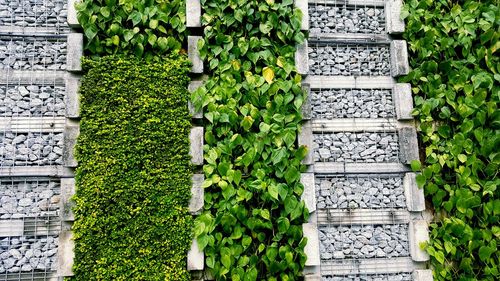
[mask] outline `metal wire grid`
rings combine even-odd
[[[354,209],[358,208],[371,209],[406,209],[406,201],[403,184],[403,174],[357,174],[335,175],[317,174],[315,177],[315,182],[317,209],[324,212],[329,209]]]
[[[333,261],[354,259],[407,257],[409,256],[408,229],[408,225],[400,224],[402,225],[395,224],[391,225],[353,225],[347,226],[321,225],[318,230],[319,232],[321,259],[326,262]]]
[[[321,119],[330,120],[338,118],[395,118],[395,107],[392,94],[392,89],[333,89],[329,88],[323,89],[311,89],[310,93],[311,97],[312,119]]]
[[[47,280],[53,276],[57,262],[57,252],[58,234],[61,229],[59,217],[60,183],[58,179],[40,177],[42,178],[0,178],[0,270],[0,280]]]
[[[62,85],[56,85],[44,84],[31,85],[12,84],[10,85],[0,85],[0,117],[33,117],[52,116],[65,117],[65,105],[64,101],[65,97],[65,87]]]
[[[0,69],[23,70],[65,70],[66,66],[66,59],[67,43],[65,38],[24,37],[20,37],[0,36],[0,59],[3,63],[0,63]]]
[[[320,37],[323,34],[347,34],[351,33],[364,34],[381,34],[385,33],[386,27],[386,22],[384,5],[384,1],[345,1],[323,0],[310,1],[308,10],[310,23],[310,33]]]
[[[4,63],[0,68],[4,75],[0,87],[0,147],[0,167],[62,165],[63,132],[54,126],[41,128],[39,117],[45,117],[44,122],[53,124],[57,123],[55,118],[64,116],[64,86],[57,81],[56,76],[65,76],[66,50],[66,40],[61,38],[15,37],[0,37],[0,58]],[[13,124],[19,124],[20,128],[12,129]],[[20,76],[13,75],[16,73],[25,73]]]
[[[366,274],[358,275],[352,274],[354,275],[334,276],[331,275],[327,276],[322,276],[322,281],[413,281],[412,274],[408,272],[409,273],[386,274]]]
[[[20,29],[21,33],[33,33],[42,32],[48,34],[55,34],[66,33],[70,30],[67,24],[67,0],[0,0],[0,33],[18,33]],[[24,28],[30,28],[29,31]]]
[[[399,157],[399,145],[397,132],[392,131],[374,132],[369,132],[364,131],[360,132],[317,132],[313,134],[314,162],[332,162],[355,163],[396,163],[400,162]]]
[[[390,76],[390,48],[389,44],[383,43],[370,44],[364,43],[340,43],[320,41],[311,41],[308,46],[309,66],[309,75],[336,76]]]
[[[363,221],[355,221],[339,224],[334,222],[321,220],[318,224],[318,232],[320,244],[321,270],[323,276],[331,276],[344,277],[340,280],[371,280],[370,277],[380,276],[390,278],[389,276],[399,275],[408,271],[412,266],[412,262],[410,258],[409,248],[408,223],[400,223],[396,217],[392,217],[391,222],[385,224],[371,223],[370,220],[379,218],[374,217],[364,216]],[[367,279],[356,279],[363,277]]]

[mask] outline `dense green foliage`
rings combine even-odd
[[[76,5],[79,22],[83,28],[87,41],[85,49],[89,55],[132,54],[138,57],[144,57],[148,60],[155,58],[159,60],[159,56],[179,51],[185,38],[185,0],[80,0]]]
[[[183,57],[164,58],[160,63],[147,63],[134,58],[121,58],[112,56],[96,60],[83,59],[84,68],[87,72],[83,78],[80,90],[81,98],[81,111],[80,134],[77,144],[76,155],[79,165],[76,171],[75,220],[73,227],[75,246],[75,258],[74,271],[76,280],[190,280],[186,267],[186,257],[192,240],[192,218],[188,211],[191,183],[191,168],[189,150],[190,117],[187,106],[189,95],[186,89],[188,81],[189,62]]]
[[[454,1],[408,0],[404,10],[408,29],[404,35],[409,44],[412,72],[402,80],[412,82],[415,96],[415,114],[420,124],[420,137],[425,149],[425,160],[422,169],[418,163],[413,163],[414,168],[423,172],[418,178],[419,184],[425,186],[425,193],[435,206],[436,222],[431,225],[431,240],[427,248],[433,266],[436,280],[499,280],[500,246],[500,195],[498,188],[500,181],[498,177],[500,158],[500,113],[498,109],[500,98],[500,61],[498,55],[500,47],[500,8],[497,0],[475,1]]]
[[[294,9],[292,0],[202,0],[204,37],[198,45],[211,77],[193,96],[193,102],[198,108],[203,107],[206,126],[204,153],[206,163],[203,168],[205,175],[205,210],[195,221],[195,234],[206,255],[206,265],[217,280],[298,280],[302,273],[306,258],[303,249],[308,240],[303,238],[302,225],[307,219],[308,212],[300,198],[304,188],[300,182],[301,161],[307,153],[307,149],[296,144],[302,118],[301,108],[305,95],[301,88],[301,76],[296,73],[294,62],[295,45],[303,41],[304,36],[300,31],[300,11]]]

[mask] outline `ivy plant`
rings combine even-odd
[[[85,51],[90,55],[97,56],[116,54],[134,55],[138,57],[143,57],[149,60],[154,59],[158,60],[160,56],[181,50],[185,37],[185,0],[82,0],[76,3],[77,17],[84,31],[86,39]]]
[[[76,170],[75,221],[72,228],[75,243],[74,280],[191,280],[186,266],[187,254],[191,244],[193,219],[188,210],[190,197],[192,168],[189,152],[189,135],[191,127],[191,119],[188,109],[189,95],[187,91],[189,63],[185,57],[163,58],[161,62],[148,63],[136,58],[108,56],[97,60],[83,59],[83,67],[86,72],[82,79],[80,88],[81,106],[80,134],[76,145],[76,157],[79,165]]]
[[[195,233],[199,246],[206,252],[205,264],[216,280],[299,280],[306,260],[304,248],[308,240],[303,237],[302,224],[307,221],[308,211],[301,200],[303,186],[300,182],[300,172],[304,170],[301,161],[307,153],[307,147],[297,145],[297,138],[302,120],[301,109],[305,96],[301,88],[301,77],[296,71],[294,63],[295,46],[304,40],[304,34],[300,32],[301,14],[294,6],[293,0],[202,0],[204,35],[197,45],[209,74],[209,80],[192,95],[193,102],[199,109],[203,107],[205,124],[204,169],[205,206],[204,211],[195,221]]]
[[[407,0],[402,13],[406,19],[407,29],[403,37],[409,42],[410,63],[413,69],[402,81],[412,83],[415,108],[414,114],[419,122],[419,137],[425,149],[423,164],[413,163],[414,169],[422,172],[417,178],[418,183],[425,188],[425,194],[434,207],[436,221],[430,225],[430,241],[425,249],[430,254],[435,280],[499,280],[500,253],[498,249],[500,242],[500,193],[498,189],[500,182],[498,176],[500,160],[500,112],[498,108],[500,101],[500,62],[498,54],[500,47],[500,8],[496,0],[474,1],[453,1]]]

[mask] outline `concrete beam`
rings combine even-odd
[[[309,25],[309,21],[308,4],[308,0],[295,0],[295,7],[299,9],[302,13],[301,30],[306,31],[308,31],[310,26]]]
[[[70,167],[72,168],[77,167],[77,162],[74,155],[74,151],[78,136],[79,136],[79,127],[77,124],[73,124],[69,123],[66,127],[64,134],[63,158],[63,162],[65,167]]]
[[[399,146],[399,156],[401,163],[410,164],[412,160],[418,160],[419,158],[418,146],[417,135],[416,131],[414,127],[404,127],[399,129],[398,128]]]
[[[196,240],[197,239],[193,239],[191,247],[189,251],[188,250],[187,263],[187,269],[190,271],[197,271],[204,270],[204,255],[203,251],[200,251],[198,244]]]
[[[80,85],[80,76],[70,73],[69,74],[66,80],[66,94],[65,98],[66,112],[66,118],[80,118],[80,108],[79,93],[78,93]]]
[[[203,127],[194,127],[191,129],[190,136],[190,152],[192,164],[197,165],[203,165],[204,158],[203,155],[204,134],[204,130]]]
[[[302,114],[303,120],[310,120],[312,117],[312,113],[311,96],[310,91],[311,93],[310,86],[310,85],[306,83],[302,83],[302,90],[305,92],[306,96],[306,97],[302,106]]]
[[[204,189],[201,187],[203,183],[204,179],[204,175],[202,174],[193,174],[192,178],[191,197],[189,206],[189,210],[191,214],[195,215],[200,214],[203,208],[204,204]]]
[[[81,58],[83,55],[83,33],[71,33],[67,35],[67,59],[66,70],[70,72],[82,72]]]
[[[302,160],[302,164],[307,165],[312,165],[314,164],[313,155],[313,137],[311,121],[307,121],[302,125],[302,129],[298,137],[298,141],[299,145],[304,145],[308,149],[308,153],[304,159]]]
[[[301,75],[305,76],[308,75],[309,71],[309,65],[308,48],[308,44],[307,40],[302,43],[303,44],[297,45],[295,55],[295,61],[297,72]]]
[[[303,193],[301,197],[301,200],[305,202],[305,205],[309,211],[309,213],[312,213],[316,211],[316,204],[315,183],[315,178],[314,173],[303,173],[301,174],[301,178],[300,180],[304,187],[304,189]]]
[[[201,36],[188,36],[188,59],[191,61],[192,65],[191,69],[191,73],[199,74],[203,73],[204,70],[203,61],[200,56],[197,44],[198,42],[201,38]]]
[[[74,173],[72,169],[60,166],[13,166],[9,167],[0,167],[0,177],[34,177],[39,176],[60,177],[74,177]]]
[[[400,0],[388,0],[385,5],[386,25],[386,30],[388,34],[394,35],[403,33],[405,29],[405,22],[401,19],[402,1]]]
[[[409,74],[410,69],[408,59],[408,54],[406,41],[402,40],[393,40],[390,45],[390,55],[391,73],[392,77],[397,77]]]
[[[317,174],[353,174],[376,173],[382,174],[389,173],[396,173],[411,172],[410,168],[406,165],[399,163],[354,163],[332,162],[318,162],[314,164],[314,172]]]
[[[317,226],[311,223],[303,224],[303,237],[307,237],[307,243],[304,249],[307,259],[304,266],[319,266],[320,264],[319,242],[318,231]]]
[[[200,0],[186,0],[186,27],[191,28],[201,27],[201,7]]]
[[[413,261],[420,262],[424,262],[429,260],[429,255],[426,251],[422,249],[421,244],[429,242],[429,232],[427,224],[425,220],[416,220],[410,222],[409,229],[409,239],[410,253]]]
[[[403,183],[406,201],[407,207],[409,211],[414,212],[420,212],[425,210],[425,200],[424,193],[423,189],[419,188],[416,182],[416,173],[406,173],[403,179]]]
[[[61,221],[74,221],[74,214],[72,210],[76,203],[71,199],[75,193],[75,178],[62,178],[61,181],[61,199],[59,204]]]
[[[41,70],[35,71],[13,70],[0,70],[0,84],[6,84],[10,85],[14,84],[23,85],[45,84],[54,85],[65,85],[66,81],[66,71],[45,71]]]
[[[412,112],[413,110],[413,102],[412,98],[411,85],[407,83],[397,83],[393,88],[393,96],[395,107],[396,116],[398,120],[413,120]]]
[[[24,223],[22,219],[18,219],[20,220],[0,220],[0,237],[12,237],[23,236],[24,232]]]
[[[433,278],[432,270],[415,270],[412,275],[413,275],[413,281],[431,281],[435,280]]]
[[[74,242],[72,237],[72,233],[69,231],[63,231],[59,234],[58,253],[57,275],[60,277],[68,277],[74,275],[72,269],[74,258]]]
[[[197,112],[191,102],[190,100],[188,104],[189,108],[189,111],[192,116],[193,119],[201,119],[203,118],[203,114],[202,110],[198,111]],[[194,80],[189,83],[188,88],[189,93],[191,93],[191,94],[203,85],[204,81],[200,80]]]
[[[393,77],[383,76],[358,76],[360,77],[352,76],[316,76],[310,75],[304,78],[303,83],[308,83],[311,89],[374,89],[372,88],[381,89],[391,89],[396,83]]]
[[[75,6],[77,0],[68,0],[67,9],[67,22],[69,27],[74,28],[80,28],[81,26],[77,18],[77,12]]]

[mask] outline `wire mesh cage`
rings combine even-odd
[[[390,45],[385,43],[369,44],[344,43],[326,42],[311,42],[308,47],[309,65],[310,68],[309,75],[336,76],[386,76],[390,75]]]
[[[0,69],[7,70],[65,70],[66,64],[66,59],[67,43],[65,38],[30,37],[17,37],[0,36],[0,59],[3,63],[0,63]]]
[[[65,105],[64,101],[65,97],[65,87],[62,85],[58,85],[51,82],[45,83],[27,84],[13,83],[9,85],[0,85],[0,117],[30,117],[55,116],[64,117],[65,113]]]
[[[386,30],[386,23],[384,1],[358,1],[326,0],[310,1],[308,10],[310,22],[310,33],[314,36],[319,36],[332,33],[339,34],[346,34],[350,33],[359,34],[383,34]]]
[[[0,134],[1,143],[0,141],[0,167],[15,166],[34,166],[57,165],[62,165],[63,161],[62,157],[63,153],[63,143],[64,141],[62,132],[56,133],[39,133],[29,132],[25,133],[17,132],[4,132]]]
[[[59,180],[45,177],[37,178],[16,178],[0,177],[0,199],[1,203],[0,212],[0,280],[47,280],[56,271],[57,257],[58,235],[61,228],[59,216],[59,206],[61,190]]]
[[[403,184],[403,174],[389,174],[385,175],[377,174],[361,174],[357,175],[353,174],[351,175],[316,175],[315,182],[317,209],[354,209],[358,208],[381,209],[402,209],[406,208],[406,201]]]
[[[67,25],[67,5],[68,1],[64,0],[0,0],[0,33],[34,33],[41,32],[51,34],[57,34],[69,32],[69,29]]]
[[[310,92],[312,118],[317,119],[325,119],[329,120],[337,118],[395,118],[395,110],[392,92],[392,89],[337,89],[325,88],[323,89],[312,89]]]
[[[399,144],[397,132],[322,132],[313,134],[314,162],[333,162],[356,163],[395,163],[399,162]]]

